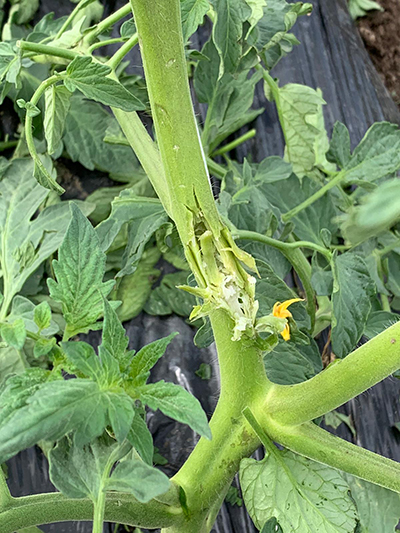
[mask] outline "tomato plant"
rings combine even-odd
[[[0,463],[38,443],[48,456],[50,477],[59,492],[14,498],[9,493],[5,476],[0,478],[0,527],[6,533],[64,520],[93,520],[93,533],[101,533],[104,520],[175,533],[210,531],[235,474],[239,472],[244,502],[257,528],[263,531],[349,533],[356,531],[393,531],[399,517],[400,468],[398,463],[337,438],[319,426],[320,419],[400,368],[400,327],[398,321],[400,274],[399,202],[400,134],[398,126],[385,122],[372,125],[353,151],[347,126],[337,122],[329,140],[321,110],[325,104],[320,90],[296,84],[280,85],[270,69],[299,42],[290,31],[299,16],[311,14],[311,5],[280,0],[159,0],[133,0],[106,18],[99,18],[99,2],[81,0],[67,18],[47,15],[32,28],[20,30],[13,17],[26,13],[21,6],[9,16],[0,45],[1,97],[11,99],[25,126],[16,140],[5,139],[3,149],[16,148],[11,159],[2,158],[0,188],[1,338]],[[199,401],[182,387],[162,381],[149,383],[150,371],[174,340],[174,333],[137,351],[130,350],[123,323],[144,309],[150,313],[188,315],[198,329],[195,340],[200,347],[215,340],[221,377],[220,399],[209,423]],[[252,108],[255,84],[263,82],[266,98],[275,103],[286,145],[284,157],[271,156],[258,163],[231,160],[229,151],[257,134],[254,129],[227,141],[264,111]],[[146,423],[146,406],[189,426],[202,437],[185,463],[171,479],[153,465],[153,440]],[[85,202],[59,200],[62,189],[56,161],[62,156],[108,173],[123,186],[97,189]],[[329,327],[335,360],[324,369],[315,337]],[[139,43],[145,78],[127,73],[124,57]],[[213,30],[201,51],[191,49],[191,37],[206,17]],[[177,269],[153,288],[161,255]],[[207,104],[206,118],[200,125],[193,109],[191,86],[199,102]],[[101,328],[102,336],[97,351],[79,335]],[[294,291],[283,280],[292,269],[300,280]],[[110,58],[96,53],[106,45],[120,46]],[[372,518],[366,502],[386,502]],[[262,462],[250,458],[261,443],[266,451]],[[219,182],[220,195],[214,199],[209,173]],[[142,119],[151,112],[154,133],[150,135]],[[115,38],[109,30],[127,17]],[[363,334],[369,341],[358,346]]]

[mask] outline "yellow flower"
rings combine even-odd
[[[283,303],[279,302],[275,303],[273,307],[273,311],[272,312],[273,316],[280,318],[286,318],[293,317],[291,313],[288,309],[289,306],[294,303],[303,300],[299,298],[295,298],[293,299],[287,300]],[[280,333],[285,341],[290,340],[290,329],[288,321],[284,328]]]

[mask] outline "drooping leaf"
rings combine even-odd
[[[90,223],[77,207],[72,202],[71,206],[72,218],[63,242],[60,248],[58,259],[53,261],[53,266],[57,282],[49,278],[48,283],[50,294],[55,301],[62,303],[64,317],[67,323],[66,334],[68,338],[78,333],[88,331],[103,313],[103,303],[102,296],[107,296],[114,285],[113,279],[103,284],[106,257],[100,247],[99,238]]]
[[[67,202],[51,206],[41,211],[37,218],[31,219],[48,194],[48,191],[38,184],[33,175],[33,162],[28,160],[14,160],[6,170],[0,184],[0,231],[1,241],[6,245],[0,248],[0,261],[3,272],[3,281],[9,302],[16,293],[20,291],[28,278],[39,266],[45,260],[56,250],[61,243],[68,223],[70,219],[69,205]]]
[[[68,66],[66,71],[67,75],[64,79],[64,83],[67,89],[72,92],[77,89],[83,93],[87,98],[94,100],[103,104],[119,108],[127,112],[141,110],[145,109],[142,103],[121,84],[117,81],[111,78],[107,77],[111,72],[111,67],[96,62],[89,56],[77,56]]]
[[[48,153],[53,154],[58,150],[63,134],[65,125],[65,121],[69,110],[71,93],[66,87],[53,85],[45,91],[45,104],[44,127],[45,136],[47,143]]]
[[[338,471],[332,468],[312,461],[304,457],[298,456],[287,450],[281,451],[277,449],[275,453],[267,452],[265,459],[258,462],[253,459],[243,459],[240,466],[240,481],[244,500],[248,511],[256,526],[261,529],[268,520],[275,517],[283,531],[305,533],[353,533],[356,526],[357,514],[354,503],[348,494],[349,487]]]
[[[146,245],[157,229],[167,222],[168,218],[162,205],[159,200],[150,198],[138,197],[128,189],[120,193],[122,194],[112,202],[112,211],[109,217],[96,227],[96,232],[100,241],[101,247],[104,251],[108,249],[123,226],[128,223],[128,242],[123,259],[123,267],[117,276],[121,276],[131,274],[135,269],[144,251]]]
[[[360,255],[352,252],[348,252],[335,258],[332,264],[334,280],[332,299],[333,308],[332,315],[332,349],[336,356],[342,358],[350,353],[362,336],[371,308],[370,298],[375,290],[375,286],[370,276],[366,263]]]
[[[163,381],[145,385],[139,389],[141,401],[154,410],[158,409],[168,416],[180,422],[188,425],[202,436],[211,439],[211,433],[206,416],[198,400],[183,388],[172,383],[167,383]]]
[[[118,464],[107,483],[107,490],[115,490],[119,492],[125,492],[133,494],[138,501],[145,503],[158,496],[167,492],[170,487],[170,483],[169,479],[165,474],[153,467],[139,460],[127,459]]]

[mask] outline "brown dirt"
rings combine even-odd
[[[384,12],[374,11],[369,13],[366,17],[359,19],[358,24],[359,30],[373,62],[375,66],[396,103],[400,106],[400,0],[378,0],[384,9]]]

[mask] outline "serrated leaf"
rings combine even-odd
[[[34,176],[38,183],[43,187],[47,189],[53,190],[59,194],[63,194],[65,191],[56,181],[55,179],[47,169],[40,157],[41,156],[34,157]]]
[[[135,415],[132,399],[124,392],[117,393],[109,393],[107,397],[108,399],[108,417],[115,436],[118,442],[122,443],[128,435],[132,425]]]
[[[127,438],[130,443],[135,449],[141,457],[147,464],[152,465],[153,463],[153,459],[154,449],[152,436],[149,430],[145,421],[138,413],[136,413],[132,422],[132,425],[127,437]]]
[[[185,42],[188,40],[191,35],[195,33],[199,25],[201,25],[205,16],[209,10],[211,6],[208,0],[181,0],[180,4],[181,10],[182,27],[183,33],[183,38]]]
[[[103,104],[119,108],[127,112],[141,110],[145,109],[142,102],[132,94],[121,84],[113,79],[107,77],[111,72],[111,68],[105,65],[96,62],[89,56],[77,56],[67,67],[67,75],[64,79],[64,83],[67,89],[72,92],[78,89],[87,97]]]
[[[206,416],[198,400],[183,388],[172,383],[167,383],[163,381],[145,385],[139,389],[141,401],[154,410],[158,409],[168,416],[182,423],[186,424],[202,436],[211,439],[211,433]]]
[[[305,533],[353,533],[356,526],[357,514],[355,506],[348,493],[349,487],[337,470],[294,454],[287,450],[282,451],[276,450],[275,454],[267,451],[266,458],[262,461],[258,462],[252,459],[243,459],[240,466],[240,481],[244,500],[248,511],[256,526],[261,529],[268,520],[275,517],[283,531]]]
[[[65,121],[69,110],[71,93],[66,87],[53,85],[45,91],[45,112],[43,124],[45,136],[47,143],[48,154],[54,154],[59,147],[63,134],[65,125]]]
[[[89,377],[95,381],[99,381],[102,376],[102,368],[100,360],[96,354],[93,347],[85,342],[79,341],[71,341],[69,342],[63,342],[61,345],[64,352],[68,360],[72,365],[71,369],[75,374],[77,370],[82,373],[85,377]]]
[[[383,331],[399,321],[400,317],[398,314],[385,311],[372,311],[369,316],[365,327],[364,334],[369,340]]]
[[[103,283],[102,279],[104,275],[106,256],[101,250],[98,237],[93,227],[76,205],[72,203],[71,208],[72,218],[63,242],[59,250],[59,259],[53,261],[53,265],[56,281],[49,279],[48,284],[51,297],[56,301],[61,303],[63,307],[63,314],[67,324],[66,333],[68,338],[80,332],[85,332],[96,322],[103,312],[103,298],[108,295],[114,284],[113,280]]]
[[[101,390],[95,382],[81,379],[69,379],[71,380],[45,383],[32,395],[27,398],[26,405],[13,411],[4,419],[5,414],[3,411],[0,418],[0,459],[2,463],[22,450],[32,446],[40,440],[57,440],[73,430],[80,431],[75,436],[78,442],[83,445],[102,433],[106,423],[106,418],[103,404],[107,393]]]
[[[139,460],[133,460],[126,459],[117,465],[106,485],[107,490],[115,490],[119,492],[125,492],[133,494],[138,501],[145,503],[158,496],[167,492],[170,487],[170,483],[169,479],[165,474],[153,467]]]
[[[0,387],[6,379],[12,374],[20,374],[24,372],[25,368],[24,363],[20,357],[18,352],[15,348],[9,347],[0,347]]]
[[[135,378],[150,371],[157,362],[164,354],[168,346],[177,333],[171,333],[170,335],[155,341],[143,347],[133,358],[130,364],[129,373],[133,378]]]
[[[104,323],[102,335],[102,347],[108,351],[114,359],[124,366],[125,360],[125,354],[129,340],[126,334],[125,330],[120,321],[115,310],[114,311],[108,301],[104,300]]]
[[[362,336],[371,308],[370,298],[375,290],[375,285],[371,278],[366,264],[363,258],[355,253],[348,252],[335,258],[332,264],[334,280],[332,299],[332,349],[336,356],[342,358],[349,354],[354,348]]]
[[[182,289],[178,288],[181,285],[187,285],[188,273],[184,271],[165,275],[162,279],[160,285],[151,292],[150,297],[143,308],[148,314],[157,316],[160,315],[168,315],[174,313],[180,316],[188,317],[196,303],[195,297]]]

